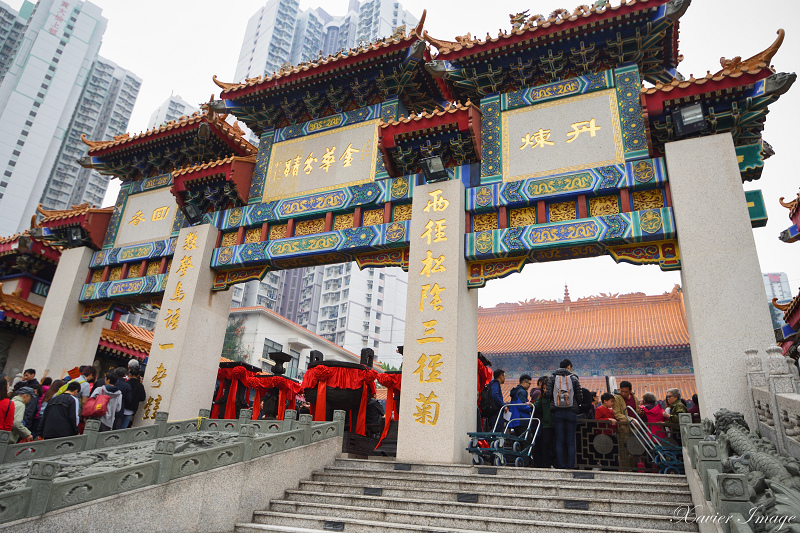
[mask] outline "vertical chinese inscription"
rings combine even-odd
[[[428,218],[419,237],[425,249],[425,258],[421,260],[422,266],[415,280],[419,287],[420,301],[420,313],[423,335],[415,340],[420,345],[424,346],[425,350],[416,361],[417,366],[413,373],[419,377],[420,384],[431,384],[415,397],[415,410],[412,414],[414,422],[424,425],[436,426],[440,412],[440,406],[434,383],[443,383],[441,367],[445,365],[441,353],[434,353],[440,345],[446,342],[444,337],[435,330],[441,313],[446,310],[442,295],[446,289],[440,277],[447,269],[447,256],[436,249],[448,240],[447,232],[450,201],[444,196],[442,188],[427,193],[429,197],[423,211]]]

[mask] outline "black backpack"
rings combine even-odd
[[[500,411],[500,407],[492,397],[491,390],[491,386],[494,381],[489,381],[485,386],[480,393],[478,405],[482,415],[485,418],[490,418]]]

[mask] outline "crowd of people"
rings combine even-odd
[[[697,396],[693,395],[690,405],[682,397],[678,388],[668,389],[664,400],[657,400],[653,393],[647,392],[638,400],[629,381],[621,381],[616,391],[600,394],[583,388],[570,360],[565,359],[552,375],[539,377],[534,388],[532,376],[525,374],[520,376],[518,385],[511,389],[509,399],[504,398],[502,386],[506,379],[504,369],[493,370],[493,379],[486,385],[487,391],[483,396],[492,400],[478,402],[484,431],[507,431],[521,436],[525,433],[532,417],[539,421],[530,423],[534,429],[538,423],[539,428],[533,450],[533,466],[543,468],[574,469],[576,459],[576,435],[579,418],[606,422],[597,426],[597,433],[617,434],[621,443],[630,436],[629,419],[635,419],[634,412],[654,435],[664,439],[667,435],[664,423],[678,424],[679,414],[689,412],[699,420],[699,408]]]
[[[88,365],[77,368],[61,379],[43,378],[41,383],[36,379],[36,369],[28,369],[14,378],[11,384],[4,374],[0,374],[0,430],[10,431],[12,443],[72,436],[80,433],[85,420],[96,417],[100,423],[100,431],[128,428],[141,402],[145,400],[145,393],[138,362],[132,359],[127,367],[112,368],[103,376],[98,377],[96,367]]]

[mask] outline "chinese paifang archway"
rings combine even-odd
[[[456,391],[474,388],[477,308],[476,288],[535,263],[607,255],[615,260],[682,270],[700,404],[710,411],[724,404],[752,415],[736,392],[744,382],[744,369],[725,376],[737,385],[715,388],[720,366],[711,337],[725,337],[732,352],[772,342],[769,321],[735,303],[762,291],[750,225],[764,225],[763,201],[758,190],[745,197],[738,183],[758,179],[771,149],[761,138],[768,107],[790,88],[796,76],[778,73],[769,65],[783,38],[749,59],[723,60],[721,70],[698,79],[679,76],[678,26],[689,0],[629,0],[620,4],[556,11],[547,16],[512,15],[510,29],[482,39],[466,35],[449,42],[432,37],[420,26],[385,39],[240,83],[214,82],[223,90],[198,113],[144,133],[91,142],[83,165],[122,180],[122,187],[102,240],[84,222],[46,224],[40,235],[65,247],[58,304],[42,312],[52,327],[37,330],[27,365],[53,369],[70,368],[85,360],[80,348],[101,334],[91,320],[110,311],[145,305],[161,306],[149,363],[164,366],[166,376],[146,392],[176,419],[195,416],[198,390],[212,391],[232,284],[263,278],[267,271],[354,260],[363,267],[401,266],[410,272],[398,457],[412,459],[402,442],[434,437],[455,444],[428,460],[464,461],[461,439],[474,421],[474,404],[456,401]],[[719,307],[744,314],[713,330],[701,309],[714,304],[704,293],[726,281],[738,293],[718,292]],[[702,266],[710,252],[739,266],[710,279]],[[696,219],[705,210],[699,200],[712,197],[725,208],[725,221]],[[247,125],[261,140],[257,149],[248,142],[230,115]],[[728,364],[737,369],[744,355],[731,355]],[[57,351],[56,342],[77,348]],[[178,377],[192,371],[192,384]]]

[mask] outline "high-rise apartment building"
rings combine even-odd
[[[321,8],[307,9],[301,13],[298,0],[269,0],[266,5],[252,16],[247,26],[234,77],[238,81],[279,71],[282,65],[286,63],[294,65],[314,59],[320,55],[334,54],[340,50],[354,47],[361,41],[372,42],[380,38],[391,36],[396,28],[404,25],[408,28],[417,24],[418,19],[403,8],[400,3],[383,0],[349,0],[346,15],[332,16]]]
[[[264,307],[355,353],[359,353],[362,348],[372,348],[380,361],[399,366],[401,359],[395,348],[402,344],[405,328],[405,307],[407,283],[407,274],[398,268],[372,269],[359,270],[355,262],[266,273],[264,280],[244,283],[233,287],[232,308]]]
[[[99,7],[80,0],[40,0],[30,12],[22,35],[0,86],[0,235],[8,235],[27,228],[45,189],[73,117],[73,113],[98,52],[106,24]]]
[[[113,136],[125,134],[142,81],[138,76],[99,56],[93,63],[68,127],[62,141],[62,145],[40,201],[46,209],[64,209],[87,202],[93,205],[101,206],[110,178],[90,169],[81,167],[76,161],[87,154],[87,147],[81,140],[81,134],[92,140],[111,140]]]
[[[156,128],[168,122],[176,120],[183,116],[189,116],[195,112],[199,112],[199,108],[192,105],[185,101],[178,95],[171,95],[168,99],[163,102],[151,115],[147,128],[148,130]]]
[[[762,273],[767,299],[771,302],[773,298],[777,298],[778,304],[793,299],[793,295],[789,283],[787,274],[783,272],[774,272],[772,273]]]
[[[14,53],[21,40],[28,19],[35,5],[26,0],[23,4],[19,12],[14,10],[4,2],[0,2],[0,82],[10,64],[11,59],[14,57]]]

